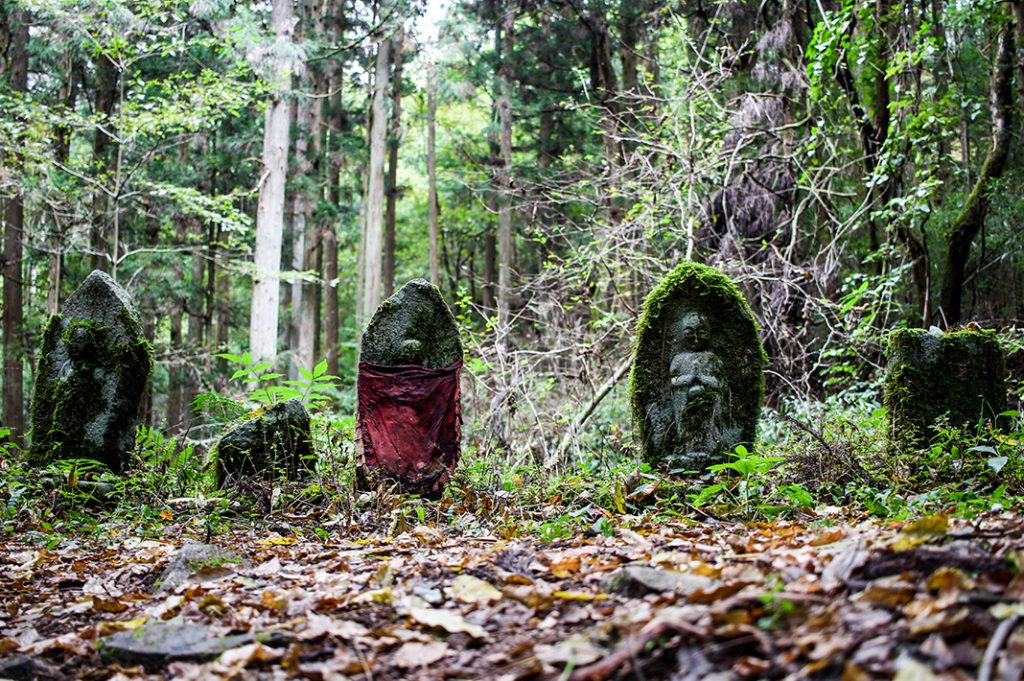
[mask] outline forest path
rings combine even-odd
[[[240,554],[246,565],[220,561],[197,566],[190,582],[154,596],[158,577],[186,539],[186,525],[169,522],[160,540],[116,535],[70,538],[47,550],[25,543],[26,536],[6,536],[0,556],[0,677],[29,678],[480,679],[751,679],[776,678],[1019,679],[1024,671],[1024,577],[1017,570],[1024,558],[1024,527],[1014,513],[991,513],[971,521],[932,515],[909,524],[845,518],[837,514],[804,522],[730,523],[707,519],[635,524],[606,536],[591,532],[552,542],[470,535],[451,527],[415,526],[393,537],[330,528],[322,540],[301,525],[221,534],[210,542]],[[235,646],[220,654],[193,642],[170,659],[119,652],[106,637],[123,631],[170,642],[160,622],[196,623],[207,644],[222,636],[249,634],[226,642]]]

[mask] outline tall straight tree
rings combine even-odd
[[[375,69],[369,138],[369,149],[370,153],[366,195],[366,206],[360,250],[361,258],[361,281],[360,322],[364,323],[370,319],[382,299],[382,261],[385,175],[386,135],[388,121],[386,101],[387,97],[391,42],[390,38],[382,38],[378,44]]]
[[[288,100],[292,72],[290,60],[281,53],[286,52],[292,39],[292,0],[272,0],[271,26],[276,38],[275,50],[271,58],[276,67],[272,69],[271,98],[266,109],[262,156],[263,175],[259,190],[256,225],[255,268],[250,320],[249,342],[251,355],[258,360],[271,361],[276,355],[281,255],[284,223],[285,194],[290,122]]]
[[[344,74],[344,62],[338,58],[330,62],[328,81],[327,114],[327,198],[330,205],[337,207],[341,204],[341,178],[345,157],[342,152],[341,139],[347,123],[341,92]],[[323,256],[323,277],[325,281],[324,312],[324,350],[328,364],[328,373],[336,376],[339,372],[339,308],[338,281],[338,242],[336,221],[330,219],[322,231]],[[346,2],[339,2],[328,8],[329,16],[328,32],[335,43],[341,43],[344,35],[346,17],[344,11]]]
[[[319,246],[318,232],[313,217],[315,194],[318,178],[314,169],[320,154],[321,101],[324,80],[318,63],[310,63],[303,72],[300,80],[301,91],[297,109],[294,150],[293,245],[293,269],[300,272],[309,272],[316,269],[316,254]],[[298,369],[312,370],[314,359],[317,301],[315,286],[301,277],[296,277],[292,286],[292,365],[291,370],[292,378],[298,378]],[[300,2],[303,40],[314,39],[323,31],[322,6],[314,2]]]
[[[382,280],[383,296],[389,296],[394,292],[395,274],[396,227],[397,179],[398,154],[401,138],[401,108],[403,57],[405,36],[404,30],[399,28],[392,40],[393,45],[392,54],[393,69],[391,79],[391,102],[390,123],[388,135],[388,165],[386,179],[386,198],[384,244]]]
[[[1,205],[4,229],[3,296],[3,424],[12,430],[14,437],[20,440],[24,434],[23,355],[23,336],[24,316],[22,294],[23,245],[24,239],[24,202],[19,179],[11,196],[5,197]],[[5,80],[12,91],[22,93],[28,91],[28,58],[29,18],[27,12],[14,2],[3,2],[0,7],[0,47],[6,52],[0,55],[0,84]],[[5,159],[3,163],[17,173],[22,165],[22,158],[16,153],[12,159]]]
[[[507,349],[510,330],[510,308],[512,253],[513,249],[511,179],[512,149],[511,138],[512,128],[510,72],[514,34],[515,8],[508,8],[501,18],[496,39],[500,47],[497,78],[498,91],[495,106],[500,127],[500,162],[498,166],[497,177],[500,194],[498,241],[498,279],[497,296],[498,318],[498,349]]]
[[[435,286],[440,286],[440,244],[436,168],[436,108],[437,86],[435,68],[432,64],[429,68],[427,99],[427,154],[428,190],[429,255],[430,281]]]

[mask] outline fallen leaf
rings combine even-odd
[[[897,663],[897,672],[893,678],[893,681],[935,681],[936,677],[929,667],[918,661],[908,657],[902,657]]]
[[[895,608],[907,604],[912,600],[916,593],[916,588],[898,576],[891,576],[878,579],[873,581],[861,592],[853,596],[850,600],[866,602],[890,608]]]
[[[379,589],[375,589],[364,592],[355,597],[352,601],[354,603],[377,603],[390,604],[394,602],[395,598],[393,590],[389,587]]]
[[[581,558],[577,555],[575,556],[570,556],[554,562],[550,566],[550,570],[553,576],[559,579],[563,579],[579,572],[581,565]]]
[[[174,513],[169,509],[164,508],[160,513],[159,516],[162,520],[170,522],[174,519]]]
[[[222,664],[237,668],[244,668],[255,663],[277,660],[282,656],[282,652],[268,647],[258,642],[256,642],[225,651],[217,661]]]
[[[949,523],[947,516],[941,514],[937,514],[921,518],[905,526],[892,545],[892,549],[896,551],[904,551],[914,548],[931,540],[945,535],[948,531]]]
[[[294,545],[298,543],[298,539],[293,536],[284,537],[280,536],[273,536],[266,539],[257,541],[256,544],[266,546],[281,546]]]
[[[502,599],[502,593],[488,582],[468,574],[463,574],[456,577],[448,589],[449,596],[460,602],[470,604],[488,603],[497,601]]]
[[[105,613],[118,614],[127,610],[130,607],[116,598],[105,598],[101,596],[92,596],[92,611],[98,613]]]
[[[450,633],[465,633],[475,638],[485,638],[489,635],[483,627],[466,622],[461,615],[453,611],[422,607],[407,607],[407,614],[418,623],[425,626],[441,628]]]
[[[846,537],[846,530],[837,527],[829,529],[821,533],[810,542],[810,546],[822,546],[834,543]]]
[[[535,647],[535,653],[539,659],[549,664],[581,666],[593,663],[602,658],[607,654],[603,649],[597,646],[584,634],[575,634],[554,645],[541,645]]]
[[[408,669],[430,665],[445,657],[448,653],[448,644],[442,641],[434,641],[428,643],[410,642],[403,644],[395,653],[392,659],[393,664],[398,667]]]
[[[553,592],[553,596],[562,600],[575,601],[586,601],[603,600],[608,598],[607,594],[602,593],[598,594],[594,594],[589,592],[575,591],[564,591],[561,590]]]

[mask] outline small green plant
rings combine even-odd
[[[308,408],[316,408],[330,401],[330,395],[324,391],[337,381],[338,377],[326,374],[328,365],[326,360],[320,361],[311,371],[299,366],[298,371],[300,379],[280,381],[280,385],[272,383],[285,375],[272,370],[273,364],[269,362],[256,362],[247,351],[240,356],[229,353],[220,353],[215,356],[240,367],[230,376],[233,381],[241,380],[244,384],[256,386],[249,394],[249,399],[259,404],[268,405],[291,399],[298,399]]]
[[[781,477],[779,468],[785,458],[781,456],[756,454],[739,444],[731,455],[733,460],[708,466],[707,470],[719,480],[690,495],[691,504],[699,509],[714,502],[744,516],[773,516],[796,509],[812,506],[815,502],[814,495],[800,483],[778,484]],[[732,474],[725,479],[721,479],[723,474]]]

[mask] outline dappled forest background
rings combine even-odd
[[[660,275],[688,258],[715,265],[737,280],[758,317],[769,359],[768,403],[779,410],[810,398],[875,402],[885,334],[892,327],[973,324],[1002,330],[1012,349],[1024,345],[1024,232],[1021,228],[1024,109],[1024,3],[991,1],[796,0],[540,0],[535,2],[362,0],[239,2],[211,0],[1,0],[0,16],[0,203],[3,219],[3,425],[24,438],[35,355],[46,319],[94,267],[108,271],[133,294],[156,353],[157,367],[141,413],[145,426],[201,442],[215,436],[216,395],[246,390],[224,353],[276,362],[284,381],[324,359],[339,381],[327,391],[336,424],[351,427],[359,334],[378,302],[411,277],[430,278],[454,307],[467,345],[465,396],[471,446],[504,451],[523,461],[558,462],[577,450],[629,447],[624,385],[639,306]]]

